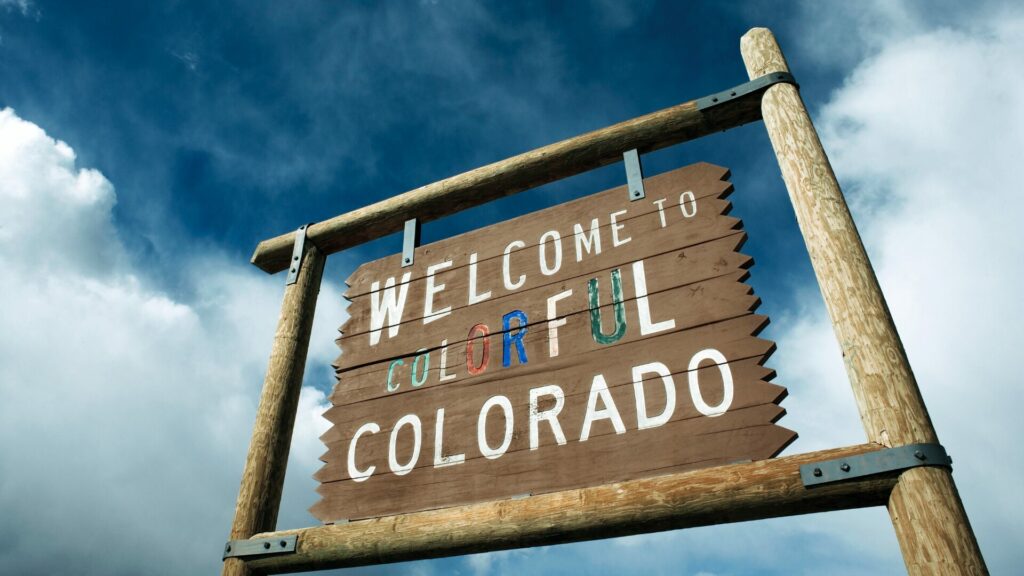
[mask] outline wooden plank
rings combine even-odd
[[[762,101],[763,117],[840,346],[868,440],[887,446],[939,442],[883,295],[842,192],[798,91],[792,85],[780,84],[767,90]],[[949,470],[938,468],[915,468],[903,473],[888,505],[909,574],[979,574],[988,572]],[[742,37],[741,49],[750,79],[773,72],[788,72],[788,65],[770,30],[756,27]]]
[[[255,537],[298,535],[297,553],[247,560],[252,570],[268,574],[348,567],[450,556],[525,547],[547,545],[667,530],[879,505],[884,505],[896,480],[893,475],[877,476],[807,489],[802,486],[798,468],[804,464],[861,454],[882,448],[872,443],[754,462],[717,467],[548,494],[324,526],[260,534]]]
[[[647,338],[628,326],[621,339],[611,344],[598,344],[591,338],[589,311],[567,317],[557,336],[559,356],[549,357],[551,340],[546,330],[528,330],[523,340],[527,363],[518,362],[519,353],[512,353],[508,368],[503,366],[503,334],[491,334],[486,338],[492,358],[483,369],[481,363],[484,338],[475,338],[471,350],[465,340],[456,340],[444,349],[426,348],[416,357],[396,358],[403,364],[388,360],[363,366],[341,374],[331,397],[332,403],[339,407],[383,397],[395,397],[440,385],[462,389],[493,384],[517,375],[534,376],[576,370],[609,354],[622,358],[633,358],[652,347],[664,348],[685,344],[691,347],[713,341],[722,349],[733,349],[734,338],[741,338],[744,350],[755,350],[766,357],[775,347],[770,341],[748,338],[757,334],[769,323],[766,317],[752,314],[759,301],[734,275],[677,289],[662,295],[675,296],[669,301],[695,305],[683,307],[675,316],[676,328]],[[484,370],[476,375],[469,373],[469,353],[474,357],[472,363]],[[626,318],[635,311],[635,303],[625,302]],[[414,387],[413,374],[423,383]],[[327,411],[326,417],[333,418],[337,411]]]
[[[615,247],[611,241],[610,214],[623,210],[616,218],[621,238],[648,234],[663,228],[680,229],[698,239],[705,228],[696,227],[694,217],[705,227],[711,222],[722,223],[715,216],[729,212],[726,204],[714,203],[711,209],[696,210],[695,216],[686,217],[679,205],[681,193],[690,191],[694,201],[724,199],[733,191],[727,168],[701,162],[643,179],[648,197],[637,201],[628,201],[625,185],[560,204],[556,206],[441,240],[416,249],[416,259],[412,266],[401,268],[401,254],[397,253],[359,266],[345,282],[350,288],[345,295],[350,299],[367,294],[373,281],[382,281],[396,271],[410,272],[412,282],[424,280],[428,266],[445,261],[453,261],[453,266],[438,273],[437,282],[447,282],[449,292],[465,293],[468,276],[465,272],[471,254],[477,253],[479,268],[492,262],[499,265],[506,244],[513,240],[522,240],[525,246],[513,250],[513,269],[526,273],[526,285],[518,290],[530,289],[539,281],[549,282],[553,279],[538,272],[538,246],[541,235],[550,230],[558,231],[564,240],[566,257],[557,277],[570,276],[575,271],[600,268],[591,264],[597,258],[609,263],[643,257],[630,250],[645,249],[644,243],[628,242]],[[599,254],[584,252],[582,261],[575,261],[575,246],[569,241],[574,235],[574,225],[579,224],[589,233],[594,218],[598,219],[603,251]],[[500,267],[478,270],[479,278],[500,276]],[[500,296],[510,292],[500,282],[478,290],[492,289]],[[453,285],[449,277],[458,279],[462,284]],[[692,207],[687,196],[685,208]]]
[[[281,311],[240,486],[230,539],[246,539],[255,533],[275,529],[308,349],[316,302],[326,258],[315,246],[306,243],[303,260],[296,283],[285,287]],[[228,558],[223,565],[222,576],[244,576],[250,573],[244,562],[236,558]]]
[[[645,180],[647,201],[631,202],[621,187],[423,247],[410,270],[392,256],[361,266],[349,280],[353,301],[340,343],[339,376],[326,417],[334,426],[322,437],[328,449],[318,474],[322,499],[311,511],[321,520],[356,519],[576,488],[750,459],[772,458],[795,438],[795,433],[775,425],[786,389],[767,382],[775,374],[763,366],[775,344],[756,337],[768,320],[753,313],[760,301],[744,282],[752,259],[735,251],[744,239],[740,221],[729,216],[727,169],[700,163]],[[539,250],[508,261],[530,281],[501,289],[506,247],[521,239],[570,236],[579,223],[620,227],[618,247],[604,231],[603,249],[566,261],[557,266]],[[492,296],[474,303],[472,298],[411,304],[416,298],[485,280]],[[396,312],[390,328],[381,321],[379,302],[391,301]],[[452,262],[447,277],[430,272],[439,262]],[[470,274],[474,260],[486,276]],[[438,316],[429,311],[451,306]]]
[[[308,228],[307,237],[327,255],[402,230],[405,220],[414,217],[427,222],[510,195],[620,161],[624,152],[631,149],[648,152],[739,126],[760,119],[760,90],[728,101],[708,110],[698,110],[694,100],[549,145],[433,183],[316,224]],[[252,257],[251,262],[269,274],[286,269],[294,239],[294,231],[260,242]]]

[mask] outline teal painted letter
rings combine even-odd
[[[612,294],[615,324],[615,331],[609,335],[605,335],[602,330],[599,290],[597,277],[590,279],[588,284],[589,300],[592,334],[595,342],[604,345],[611,344],[621,339],[626,330],[626,319],[623,296],[621,273],[617,267],[611,271]]]

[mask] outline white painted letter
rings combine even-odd
[[[662,199],[651,202],[658,207],[661,226],[663,229],[666,225],[666,220],[663,206],[666,199]]]
[[[366,469],[361,471],[357,468],[355,460],[355,452],[358,439],[365,433],[379,433],[380,427],[375,423],[369,422],[357,429],[350,443],[347,462],[348,473],[354,482],[361,482],[367,480],[374,472],[377,466],[371,465]]]
[[[549,350],[549,357],[557,357],[559,353],[558,342],[558,335],[557,328],[566,324],[568,320],[565,318],[557,319],[556,304],[558,301],[568,297],[573,293],[571,289],[552,296],[547,299],[547,307]]]
[[[653,362],[632,368],[632,373],[636,402],[638,430],[646,429],[661,426],[668,422],[674,411],[676,400],[676,393],[673,380],[669,368],[660,362]],[[665,389],[666,405],[661,414],[651,417],[647,416],[647,411],[643,375],[652,373],[661,376]]]
[[[541,235],[539,242],[539,258],[540,268],[543,275],[548,276],[555,274],[560,269],[562,257],[562,248],[560,235],[557,231],[551,230]],[[552,238],[555,253],[554,264],[550,269],[547,265],[546,248],[546,238]]]
[[[644,336],[675,328],[675,322],[672,318],[652,324],[650,307],[648,297],[644,265],[643,260],[638,260],[632,264],[635,293],[641,333]]]
[[[680,194],[679,203],[681,211],[684,217],[689,218],[695,216],[697,212],[697,207],[695,197],[693,191],[686,191]],[[687,203],[689,204],[689,208],[687,207]]]
[[[405,475],[412,471],[418,459],[420,452],[422,440],[422,428],[420,419],[415,414],[408,414],[398,420],[390,435],[388,459],[391,471],[396,475],[400,476]],[[397,437],[399,430],[407,424],[412,427],[414,436],[414,445],[410,459],[405,465],[400,465],[397,461],[396,449]]]
[[[597,420],[610,419],[617,435],[625,433],[625,428],[605,380],[602,374],[597,374],[593,379],[586,412],[581,434],[580,443],[588,440],[593,422]],[[599,410],[596,407],[599,398],[606,407]]]
[[[510,253],[515,248],[525,248],[525,243],[519,240],[515,240],[506,246],[503,253],[503,279],[504,285],[507,290],[515,290],[523,286],[526,278],[525,275],[520,275],[518,279],[514,284],[511,280],[510,267]]]
[[[446,370],[447,354],[447,339],[443,339],[441,343],[439,378],[440,382],[448,381],[456,378],[456,374],[448,374]]]
[[[512,440],[513,432],[513,416],[511,403],[507,397],[499,395],[490,398],[486,401],[481,409],[478,419],[478,443],[481,454],[488,459],[496,459],[503,455],[509,447]],[[491,408],[496,405],[501,407],[504,413],[505,421],[505,434],[501,445],[496,449],[491,449],[487,442],[486,431],[487,416]]]
[[[627,210],[623,210],[610,214],[611,229],[612,237],[612,243],[614,247],[627,243],[631,240],[631,237],[627,237],[620,241],[619,236],[619,230],[623,229],[625,225],[617,224],[617,218],[618,216],[627,214]]]
[[[591,223],[589,235],[585,235],[583,228],[579,223],[574,224],[574,235],[576,251],[576,259],[578,263],[582,260],[582,256],[584,249],[589,255],[593,249],[593,254],[597,255],[601,253],[600,229],[598,218],[594,218]]]
[[[564,405],[564,391],[556,385],[549,385],[530,390],[530,411],[529,415],[530,437],[530,450],[536,450],[539,446],[539,421],[544,420],[549,422],[558,445],[566,445],[566,439],[557,418]],[[555,405],[547,410],[538,411],[538,398],[543,395],[555,396]]]
[[[477,261],[478,257],[477,253],[470,254],[469,263],[469,293],[468,304],[471,305],[484,301],[491,297],[491,291],[488,291],[482,294],[477,295]]]
[[[435,468],[445,467],[460,464],[464,462],[465,458],[465,454],[456,454],[448,456],[443,456],[443,432],[444,412],[444,408],[439,408],[436,413],[435,440],[434,463]]]
[[[452,266],[453,262],[451,260],[428,266],[426,274],[425,296],[423,316],[423,324],[427,324],[451,314],[451,306],[444,307],[436,312],[432,310],[433,300],[434,295],[440,292],[445,288],[445,284],[435,284],[435,274],[442,269]]]
[[[695,407],[701,414],[711,417],[719,416],[725,413],[732,403],[733,397],[733,378],[727,360],[721,352],[715,349],[705,349],[694,355],[689,364],[688,378],[690,394]],[[704,400],[699,385],[697,371],[702,360],[711,360],[717,364],[723,381],[723,397],[718,406],[711,407]]]
[[[395,278],[391,277],[386,281],[383,298],[381,298],[379,281],[374,281],[371,285],[371,314],[369,338],[371,347],[379,343],[383,326],[386,318],[388,325],[388,337],[393,338],[398,334],[408,290],[411,272],[405,272],[402,277],[397,299],[395,295]]]

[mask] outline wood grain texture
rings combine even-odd
[[[285,287],[282,307],[241,482],[230,539],[246,539],[256,533],[275,529],[303,376],[316,303],[326,256],[307,241],[297,283]],[[228,558],[223,565],[222,576],[243,576],[249,573],[244,562],[236,558]]]
[[[921,442],[939,442],[879,285],[837,181],[796,87],[781,83],[768,89],[762,99],[762,114],[786,184],[842,353],[868,439],[888,447]],[[988,572],[949,471],[918,468],[903,473],[888,505],[910,574],[979,574]],[[741,50],[750,78],[789,69],[771,31],[756,27],[741,38]]]
[[[515,548],[555,544],[684,528],[885,504],[896,478],[889,476],[878,476],[809,489],[802,487],[799,465],[869,452],[881,448],[873,443],[748,463],[736,464],[568,491],[353,522],[257,535],[262,538],[298,534],[297,553],[246,561],[256,573],[271,574],[416,560]]]
[[[500,198],[620,161],[623,153],[634,148],[645,153],[745,124],[759,119],[760,90],[704,111],[697,110],[696,101],[691,101],[552,144],[439,181],[310,226],[306,235],[327,255],[402,230],[406,219],[415,217],[424,223]],[[286,269],[294,239],[294,231],[260,242],[251,258],[252,263],[270,274]]]
[[[727,215],[732,205],[723,198],[732,191],[726,168],[701,163],[645,179],[646,200],[630,202],[624,186],[421,247],[414,267],[402,268],[396,255],[360,266],[347,281],[352,302],[339,344],[338,380],[325,416],[333,426],[322,438],[328,448],[316,477],[322,499],[311,511],[323,521],[350,520],[499,499],[518,494],[539,494],[746,460],[772,458],[797,435],[774,424],[785,412],[778,405],[786,389],[769,383],[775,372],[763,366],[775,344],[757,337],[768,319],[753,313],[760,301],[744,282],[752,259],[736,252],[743,241],[742,222]],[[574,224],[602,223],[603,251],[574,260],[565,245],[562,267],[543,275],[537,240],[553,230],[571,240]],[[387,277],[396,282],[405,273],[406,309],[399,331],[374,343],[369,311]],[[504,416],[478,420],[486,399],[507,397],[513,431],[500,457],[487,456],[477,440],[480,429],[491,446],[501,445],[506,429]],[[651,415],[671,405],[672,415],[656,427],[645,426],[632,367],[653,363],[663,367],[665,378],[649,372],[643,384],[644,404]],[[522,288],[506,289],[498,279],[505,246],[515,239],[535,240],[510,260],[516,273],[526,274]],[[608,420],[586,423],[596,378],[605,384],[621,427]],[[530,425],[530,413],[556,405],[551,394],[541,406],[530,390],[557,385],[562,404],[555,424]],[[469,306],[466,290],[469,261],[480,264],[477,276],[492,296]],[[603,342],[593,335],[592,311],[601,311],[603,331],[612,332],[616,308],[626,320],[616,340]],[[433,282],[446,287],[436,307],[451,306],[447,316],[427,316],[421,302]],[[689,383],[696,376],[699,397],[711,407],[725,401],[726,371],[732,398],[725,413],[709,416],[699,410]],[[559,329],[554,339],[548,330],[547,297],[572,290],[558,307]],[[637,323],[642,309],[675,324],[645,335]],[[521,350],[506,367],[503,346],[511,332],[523,333]],[[588,279],[602,278],[606,300],[596,307],[587,298]],[[722,366],[708,361],[694,368],[690,359],[710,347],[722,354]],[[621,273],[624,297],[617,306],[609,300],[611,274]],[[618,233],[631,241],[612,246],[608,214],[622,213]],[[505,331],[499,321],[508,310],[519,310],[528,321]],[[464,455],[457,465],[439,465],[435,458],[437,438],[447,454]],[[352,470],[351,455],[357,453],[358,469],[376,468],[372,476],[363,480]],[[420,432],[395,428],[405,415],[414,415]],[[453,264],[427,282],[428,268],[442,262]],[[477,338],[469,327],[490,322],[490,335]],[[491,360],[485,371],[472,372],[488,346]],[[392,463],[411,461],[410,469],[399,475]],[[360,433],[370,421],[380,430]],[[633,263],[645,264],[642,278]],[[682,210],[678,198],[691,198]]]

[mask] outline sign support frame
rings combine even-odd
[[[917,443],[939,442],[872,268],[841,191],[791,76],[703,109],[694,100],[466,172],[308,227],[302,266],[296,282],[287,286],[242,480],[230,539],[297,537],[296,551],[287,555],[225,558],[223,576],[290,572],[419,559],[842,509],[887,505],[910,574],[987,574],[987,568],[947,467],[917,467],[808,489],[802,485],[799,466]],[[618,161],[627,150],[647,152],[764,119],[844,356],[856,400],[869,440],[867,444],[542,495],[279,532],[274,532],[315,308],[326,256],[402,229],[410,215],[424,223],[508,195]],[[769,74],[790,72],[771,31],[756,27],[743,36],[740,49],[749,74],[755,81]],[[295,232],[260,242],[251,262],[270,274],[289,266]]]
[[[938,439],[882,292],[838,182],[796,87],[786,84],[771,86],[762,97],[762,116],[774,150],[838,340],[868,440],[891,448],[916,443],[938,443]],[[949,470],[937,467],[915,467],[904,472],[889,499],[888,508],[909,574],[988,573],[978,545]],[[754,27],[741,38],[741,51],[750,79],[777,72],[789,73],[788,65],[770,29]]]

